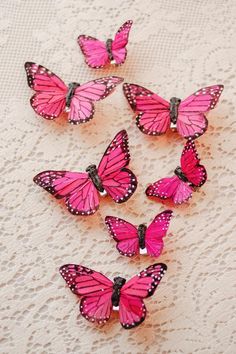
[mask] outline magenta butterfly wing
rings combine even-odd
[[[149,196],[153,197],[157,197],[161,199],[171,199],[173,200],[175,204],[180,204],[184,202],[187,202],[192,196],[193,189],[186,183],[180,180],[177,176],[172,176],[174,177],[169,177],[163,178],[152,184],[147,187],[146,191],[146,195]]]
[[[135,327],[142,323],[145,319],[147,311],[143,299],[144,299],[153,295],[163,276],[167,269],[166,265],[162,263],[154,264],[150,266],[135,276],[125,283],[121,289],[121,292],[119,306],[119,312],[120,322],[123,328],[128,329]]]
[[[183,172],[187,178],[192,184],[192,185],[196,187],[200,187],[206,182],[207,178],[207,174],[206,170],[204,166],[199,164],[200,160],[197,153],[194,141],[190,140],[189,139],[186,143],[181,156],[181,168]]]
[[[126,168],[125,167],[129,164],[130,160],[129,148],[128,143],[128,136],[126,131],[122,130],[117,134],[108,147],[98,167],[98,174],[101,179],[103,186],[105,190],[112,198],[116,203],[122,203],[128,200],[133,194],[137,187],[137,180],[133,172]]]
[[[121,26],[116,34],[111,46],[112,54],[113,57],[116,64],[119,65],[124,63],[127,55],[127,51],[126,46],[128,43],[128,39],[130,30],[133,22],[130,20],[128,20]]]
[[[38,65],[32,62],[25,62],[25,68],[29,87],[37,92],[32,96],[30,101],[31,105],[35,112],[44,118],[52,120],[60,116],[64,110],[66,105],[66,96],[68,89],[62,80],[52,72],[40,65]]]
[[[137,114],[136,119],[136,123],[138,127],[144,134],[153,135],[160,135],[165,133],[170,126],[170,114],[169,110],[170,104],[165,100],[156,94],[151,91],[146,89],[143,87],[138,85],[125,83],[123,86],[124,95],[125,95],[133,111]]]
[[[84,35],[80,35],[77,40],[82,52],[85,57],[85,61],[88,66],[92,68],[101,68],[109,64],[109,57],[105,43],[93,37]]]
[[[60,273],[63,278],[66,282],[74,294],[81,296],[80,309],[81,314],[89,321],[94,322],[101,323],[105,323],[110,317],[112,309],[112,303],[111,299],[112,293],[113,282],[106,277],[102,274],[80,265],[69,264],[63,265],[60,269]]]
[[[66,203],[68,209],[72,214],[77,215],[89,215],[95,213],[99,206],[98,192],[87,173],[83,173],[64,171],[56,171],[51,170],[47,171],[43,171],[34,177],[34,182],[38,185],[43,188],[50,193],[57,199],[64,199]]]
[[[224,87],[223,85],[214,85],[199,90],[190,96],[180,103],[178,111],[177,128],[178,132],[185,138],[195,138],[201,135],[207,130],[208,122],[204,114],[215,107],[219,99]]]
[[[117,249],[122,255],[131,257],[137,254],[139,254],[139,245],[138,232],[136,227],[130,223],[120,218],[119,218],[112,216],[106,216],[105,221],[107,227],[110,234],[117,243],[116,247]]]
[[[165,210],[164,212],[160,213],[156,216],[152,222],[148,227],[146,231],[145,238],[145,244],[147,251],[148,254],[153,257],[159,257],[162,252],[164,245],[163,239],[166,235],[169,225],[173,212],[170,210]]]
[[[124,79],[114,76],[107,77],[96,79],[77,87],[75,90],[70,106],[69,116],[68,118],[70,123],[75,124],[83,123],[88,121],[92,119],[94,114],[94,106],[93,102],[101,100],[105,98],[113,92],[117,85],[121,83]]]

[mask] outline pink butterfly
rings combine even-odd
[[[181,166],[176,168],[174,172],[176,176],[163,178],[152,184],[146,189],[146,196],[152,196],[157,197],[163,199],[172,199],[176,203],[181,204],[188,201],[192,197],[192,193],[197,187],[201,187],[207,180],[207,173],[204,166],[200,164],[200,160],[197,153],[194,142],[195,141],[189,140],[186,143],[182,153],[180,162]]]
[[[151,91],[139,85],[125,83],[123,86],[124,93],[131,107],[136,114],[136,123],[139,128],[144,134],[153,135],[160,135],[165,133],[170,128],[176,128],[180,135],[186,138],[196,138],[201,135],[206,131],[208,124],[205,113],[214,108],[219,99],[224,87],[223,85],[215,85],[203,88],[199,90],[181,102],[180,98],[172,97],[169,102]]]
[[[86,172],[54,171],[53,170],[43,171],[34,177],[34,182],[50,193],[56,198],[65,200],[69,212],[76,215],[89,215],[95,213],[99,206],[99,200],[98,193],[102,196],[109,195],[117,203],[122,203],[128,200],[137,188],[137,180],[135,176],[129,169],[125,168],[130,163],[130,157],[128,145],[128,136],[126,131],[122,129],[114,138],[108,147],[97,168],[95,164],[87,167]]]
[[[124,63],[126,58],[127,53],[126,46],[128,42],[129,33],[133,22],[130,19],[121,26],[115,36],[114,40],[110,39],[107,40],[106,43],[99,40],[93,37],[82,35],[78,36],[78,43],[85,58],[85,63],[92,68],[101,68],[109,64],[114,64],[119,65]]]
[[[46,119],[52,120],[60,116],[64,111],[68,112],[68,121],[72,124],[78,124],[86,122],[92,119],[95,111],[94,102],[105,98],[114,91],[115,87],[123,81],[121,77],[112,76],[96,79],[81,85],[78,83],[71,83],[67,86],[58,76],[44,67],[31,62],[25,62],[25,68],[29,87],[35,91],[35,93],[31,98],[30,102],[32,107],[36,113]]]
[[[161,263],[152,265],[127,281],[121,277],[115,277],[113,282],[102,274],[80,265],[71,264],[63,265],[60,269],[60,273],[74,294],[81,296],[80,309],[81,314],[89,321],[101,324],[107,322],[111,315],[112,310],[119,311],[120,322],[123,328],[128,329],[135,327],[142,323],[145,319],[146,315],[146,308],[143,299],[153,295],[163,276],[168,267],[164,264]]]
[[[138,254],[147,254],[154,257],[159,257],[162,252],[164,245],[163,239],[166,235],[173,212],[171,210],[167,210],[155,216],[151,224],[147,227],[143,224],[139,225],[138,228],[132,224],[122,219],[112,216],[106,216],[105,222],[112,237],[117,243],[117,249],[122,255],[126,256],[131,257]]]

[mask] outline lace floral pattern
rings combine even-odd
[[[70,0],[51,1],[1,0],[0,33],[1,58],[0,75],[2,81],[0,98],[1,106],[2,187],[1,238],[1,353],[21,354],[92,353],[170,353],[235,354],[235,274],[233,270],[235,217],[233,208],[235,197],[233,160],[235,155],[235,56],[236,4],[234,0],[185,1],[159,0],[144,1]],[[155,215],[166,208],[163,204],[148,199],[144,194],[147,184],[169,174],[177,165],[184,143],[180,136],[171,132],[161,137],[144,136],[136,126],[130,109],[120,86],[114,94],[96,105],[96,114],[91,122],[78,126],[70,126],[63,117],[52,123],[37,117],[28,103],[32,93],[28,87],[24,70],[24,61],[35,61],[51,69],[68,83],[72,81],[83,82],[112,73],[125,78],[125,82],[137,83],[157,92],[167,99],[173,96],[185,97],[203,86],[221,83],[226,85],[220,103],[208,116],[209,129],[196,143],[202,162],[207,168],[209,179],[189,204],[175,208],[170,230],[173,235],[165,238],[165,249],[158,261],[168,264],[167,273],[155,295],[146,301],[148,316],[144,323],[136,329],[126,332],[118,323],[115,314],[107,325],[98,329],[81,317],[76,297],[66,287],[57,269],[64,263],[79,263],[112,277],[119,275],[129,278],[155,261],[147,257],[129,259],[118,254],[113,241],[109,237],[104,221],[106,215],[114,215],[138,225],[145,221],[150,222]],[[66,169],[82,171],[91,163],[97,163],[110,140],[122,127],[128,131],[130,142],[131,168],[138,177],[139,183],[136,193],[126,204],[118,205],[104,199],[98,212],[93,217],[83,218],[70,215],[64,207],[31,181],[35,174],[46,169]],[[79,33],[106,39],[128,18],[134,21],[130,35],[127,60],[121,67],[95,71],[87,67],[76,40]]]

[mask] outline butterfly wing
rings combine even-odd
[[[151,256],[156,257],[160,256],[161,253],[163,249],[164,245],[163,239],[166,235],[169,225],[173,212],[170,210],[165,210],[164,212],[160,213],[156,216],[152,222],[148,227],[146,231],[145,238],[145,244],[147,251],[147,253]]]
[[[94,106],[93,102],[101,100],[105,98],[113,92],[117,85],[121,83],[123,80],[122,78],[114,76],[105,77],[93,80],[76,88],[70,105],[70,110],[68,118],[70,123],[75,124],[83,123],[88,121],[93,118],[94,112]]]
[[[116,34],[111,46],[113,58],[118,65],[124,63],[127,55],[127,51],[126,46],[128,43],[128,39],[130,30],[133,22],[130,20],[128,20],[121,26]]]
[[[104,323],[110,318],[112,307],[112,302],[111,300],[113,283],[106,277],[102,274],[80,265],[70,264],[65,264],[60,269],[60,273],[61,275],[68,285],[73,293],[81,297],[80,307],[80,311],[83,316],[88,320],[92,322]]]
[[[66,96],[68,89],[67,87],[61,79],[53,73],[44,67],[36,64],[32,62],[25,62],[25,68],[29,87],[37,92],[32,96],[30,102],[32,107],[36,113],[44,118],[49,120],[57,118],[64,111],[66,103]]]
[[[94,185],[90,179],[87,173],[83,173],[64,171],[56,171],[50,170],[48,171],[44,171],[40,173],[34,177],[34,182],[40,186],[53,195],[56,199],[64,199],[68,209],[70,213],[77,215],[89,215],[94,213],[98,209],[99,205],[98,193]]]
[[[126,283],[125,283],[121,289],[121,292],[119,306],[119,315],[121,324],[125,329],[129,329],[137,326],[145,320],[146,314],[146,308],[144,304],[143,299],[153,295],[163,276],[168,267],[164,264],[160,263],[158,264],[154,264],[150,266],[132,278]]]
[[[110,234],[117,243],[117,249],[122,255],[131,257],[139,253],[139,242],[137,229],[135,226],[128,222],[120,218],[115,217],[111,216],[106,216],[105,221],[107,227]]]
[[[172,176],[174,177],[169,177],[163,178],[154,183],[147,187],[146,192],[145,192],[147,196],[152,196],[157,197],[161,199],[171,199],[173,200],[175,204],[181,204],[188,201],[192,196],[192,192],[193,192],[192,188],[188,185],[188,183],[182,181],[176,176]]]
[[[168,102],[156,94],[146,89],[141,86],[132,84],[125,83],[123,86],[124,93],[130,105],[134,112],[139,114],[136,117],[136,123],[139,128],[144,134],[153,135],[160,135],[165,133],[170,126],[170,112],[169,110],[170,106]]]
[[[109,58],[107,50],[106,45],[105,43],[93,37],[84,35],[80,35],[77,40],[82,52],[85,57],[85,61],[88,66],[92,68],[101,68],[110,63]]]
[[[207,174],[206,170],[204,166],[200,164],[200,160],[198,156],[194,142],[195,141],[189,140],[186,143],[181,156],[181,168],[183,172],[186,176],[189,181],[196,187],[200,187],[206,182],[207,178]]]
[[[129,149],[128,144],[128,136],[126,131],[122,130],[117,134],[108,147],[98,167],[98,173],[101,179],[103,186],[107,193],[111,196],[114,201],[118,203],[122,203],[128,200],[133,194],[137,187],[137,180],[134,174],[129,169],[125,168],[129,163],[130,159]]]
[[[222,85],[214,85],[199,90],[180,103],[178,111],[177,128],[178,132],[185,138],[195,138],[201,135],[207,130],[208,122],[205,116],[205,113],[214,108],[218,101],[223,90],[224,86]]]

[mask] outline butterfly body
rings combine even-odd
[[[192,193],[195,191],[205,183],[207,179],[207,174],[206,170],[204,166],[200,164],[200,160],[197,153],[195,145],[193,140],[189,139],[186,143],[182,152],[180,161],[180,165],[174,171],[174,176],[168,177],[163,178],[153,183],[147,187],[146,191],[146,195],[163,199],[171,199],[176,204],[181,204],[186,202],[192,197]]]
[[[138,232],[139,246],[140,250],[142,250],[146,249],[145,244],[145,236],[147,228],[145,224],[140,224],[138,227]]]
[[[181,180],[184,182],[186,182],[190,184],[191,184],[186,176],[183,172],[180,166],[178,166],[174,171],[175,175]]]
[[[174,97],[173,96],[170,100],[170,115],[171,123],[175,126],[176,126],[178,115],[178,108],[180,104],[181,100],[181,99]]]
[[[94,165],[90,165],[86,168],[86,172],[88,172],[88,174],[91,180],[96,188],[100,193],[100,195],[104,195],[105,190],[102,184],[101,178],[99,177],[96,165],[92,164]]]
[[[169,225],[170,220],[172,216],[172,210],[167,210],[157,215],[148,227],[144,224],[142,224],[137,227],[130,223],[125,220],[112,216],[106,216],[105,221],[107,227],[110,234],[113,239],[117,242],[116,247],[120,254],[129,257],[140,254],[144,255],[147,254],[154,257],[158,257],[161,253],[163,249],[164,245],[163,239],[166,235]]]
[[[122,203],[128,200],[137,188],[137,180],[134,174],[127,167],[130,160],[128,141],[128,136],[126,130],[121,130],[113,139],[106,150],[98,166],[94,165],[89,165],[85,172],[58,171],[50,170],[41,172],[34,177],[34,182],[58,199],[64,199],[69,212],[75,215],[90,215],[95,213],[99,206],[99,194],[102,196],[108,195],[117,203]]]
[[[117,310],[118,309],[119,311],[119,303],[120,299],[121,291],[122,286],[125,284],[126,280],[126,279],[119,276],[117,277],[115,277],[114,280],[112,296],[111,298],[112,302],[113,309]]]
[[[80,86],[80,84],[75,82],[71,82],[73,83],[69,83],[68,87],[68,91],[66,95],[66,112],[69,112],[70,111],[70,107],[71,101],[75,93],[76,88]]]
[[[208,124],[205,114],[215,107],[223,90],[223,85],[215,85],[203,88],[183,100],[176,97],[172,97],[169,102],[150,90],[138,85],[125,83],[123,86],[123,90],[130,106],[136,115],[136,123],[139,129],[145,134],[157,136],[166,133],[169,128],[173,128],[177,130],[180,135],[187,139],[194,139],[200,136],[206,131]]]
[[[78,43],[85,58],[85,62],[89,67],[97,69],[111,64],[120,65],[124,63],[126,59],[127,53],[126,47],[128,43],[129,32],[132,25],[132,21],[128,20],[120,27],[115,36],[114,39],[109,38],[105,42],[101,41],[96,38],[90,36],[82,35],[78,36]]]
[[[115,277],[113,282],[102,274],[81,265],[71,264],[63,265],[60,269],[60,274],[66,282],[73,293],[81,297],[80,306],[80,312],[88,321],[95,322],[102,325],[108,321],[113,310],[118,311],[120,322],[123,328],[130,329],[137,326],[142,323],[145,319],[147,311],[143,300],[153,295],[167,269],[166,265],[162,263],[157,263],[150,266],[138,274],[127,281],[122,276]]]

